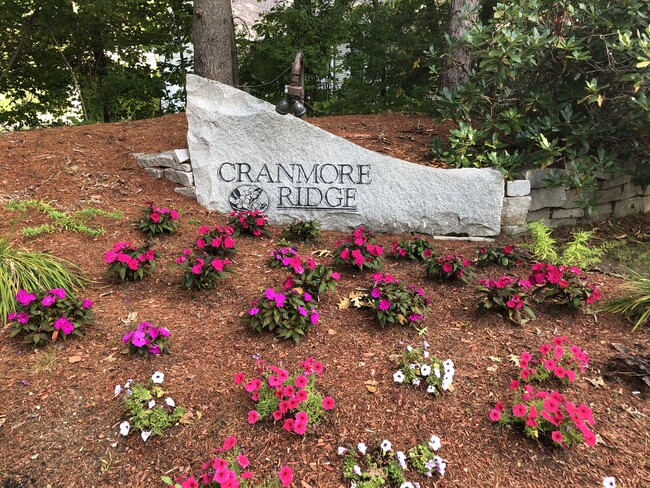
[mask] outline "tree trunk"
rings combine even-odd
[[[194,49],[194,72],[198,75],[230,85],[236,85],[238,81],[238,72],[232,9],[230,0],[195,0],[192,33]]]
[[[448,34],[452,42],[451,49],[445,58],[439,81],[439,89],[448,88],[455,88],[461,86],[468,81],[471,64],[471,54],[468,47],[457,44],[458,41],[467,30],[476,22],[480,0],[451,0],[451,10]]]

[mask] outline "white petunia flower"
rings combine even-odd
[[[126,436],[129,434],[130,430],[131,427],[129,422],[127,421],[125,421],[120,424],[120,432],[122,436]]]
[[[339,446],[337,451],[338,455],[343,455],[348,452],[348,449],[342,446]]]
[[[443,362],[443,367],[446,369],[452,369],[454,368],[454,364],[452,360],[450,359],[448,359]]]
[[[615,488],[616,486],[616,481],[614,477],[605,477],[603,480],[603,486],[606,488]]]
[[[174,407],[176,406],[175,402],[171,397],[167,397],[165,400],[166,405],[173,408]]]
[[[427,389],[427,393],[435,394],[436,393],[436,389],[434,385],[429,385]]]
[[[154,407],[155,407],[156,403],[153,399],[148,402],[148,408],[151,409]]]
[[[409,364],[409,369],[413,370],[417,368],[418,366],[418,364],[412,363],[414,364]]]
[[[114,390],[114,394],[115,398],[117,396],[124,391],[124,390],[120,384],[116,385]]]
[[[417,378],[416,378],[412,380],[412,384],[415,386],[419,386],[420,384],[420,380]]]
[[[357,447],[358,451],[363,455],[367,454],[366,453],[366,447],[365,443],[362,442],[357,445]]]
[[[146,442],[151,435],[152,433],[152,431],[142,431],[141,433],[141,437],[144,442]]]
[[[381,448],[384,453],[391,451],[392,445],[390,441],[386,439],[381,443]]]
[[[437,456],[434,459],[438,471],[441,477],[444,477],[446,468],[446,461],[441,458]]]
[[[437,378],[439,378],[441,377],[441,373],[439,367],[436,365],[433,370],[434,374]]]
[[[355,463],[355,466],[353,468],[354,473],[358,476],[361,476],[362,474],[361,468],[357,465]]]
[[[429,358],[430,354],[428,351],[424,351],[423,354],[423,355],[425,359]]]
[[[402,451],[397,451],[396,453],[396,457],[401,468],[405,470],[407,469],[406,458],[406,454]]]
[[[133,379],[128,379],[123,387],[127,389],[130,388],[131,384],[133,383]]]
[[[412,346],[407,346],[406,350],[410,352],[414,349],[413,348]]]
[[[429,447],[434,451],[436,451],[441,448],[441,441],[439,437],[435,435],[432,435],[429,442]]]
[[[429,343],[426,341],[424,341],[423,344],[423,348],[425,348],[425,349],[429,347]]]
[[[429,365],[425,364],[423,364],[420,368],[420,372],[422,376],[428,376],[431,372],[431,368]]]
[[[414,486],[411,482],[405,481],[407,482],[403,482],[400,486],[400,488],[414,488]]]
[[[160,372],[156,372],[152,375],[151,380],[152,382],[156,384],[159,384],[163,383],[164,379],[164,373]]]
[[[404,375],[402,371],[400,370],[396,371],[393,376],[394,382],[401,383],[404,381]]]

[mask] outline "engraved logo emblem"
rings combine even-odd
[[[257,210],[261,212],[266,212],[270,203],[268,195],[262,188],[252,185],[241,185],[232,191],[229,196],[229,204],[234,211],[252,211]]]

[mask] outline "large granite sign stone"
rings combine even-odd
[[[187,92],[188,141],[198,202],[207,208],[223,212],[258,209],[268,214],[272,224],[285,224],[297,219],[314,219],[320,221],[325,229],[346,230],[362,225],[377,231],[395,232],[410,231],[441,235],[495,236],[499,234],[504,187],[502,175],[491,169],[435,169],[389,157],[367,150],[290,115],[276,114],[274,106],[235,88],[193,75],[187,75]]]

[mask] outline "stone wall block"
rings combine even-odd
[[[622,199],[622,186],[617,186],[605,190],[601,190],[596,192],[597,199],[599,203],[604,203],[618,201]]]
[[[504,198],[501,219],[501,224],[502,226],[506,225],[511,226],[524,225],[526,222],[528,211],[530,206],[531,198],[530,196],[524,196],[520,197],[510,197]]]
[[[143,169],[149,174],[153,176],[154,178],[159,179],[163,178],[165,173],[165,168],[146,167]]]
[[[185,149],[177,149],[173,151],[173,153],[176,163],[181,164],[190,162],[190,155],[189,151],[186,147]]]
[[[626,199],[631,198],[638,196],[642,196],[644,192],[642,187],[640,185],[636,185],[631,182],[623,185],[622,199]]]
[[[196,191],[194,186],[186,187],[182,186],[184,187],[178,187],[174,189],[174,191],[185,196],[195,199],[196,197]]]
[[[531,199],[530,211],[535,211],[543,208],[556,207],[561,207],[564,203],[566,199],[566,190],[562,187],[554,187],[550,188],[538,188],[531,191],[532,201]]]
[[[629,183],[631,179],[631,175],[620,175],[608,180],[599,181],[598,186],[600,189],[605,190],[616,186],[620,186]]]
[[[509,236],[513,236],[525,233],[528,231],[528,227],[525,225],[505,225],[501,227],[502,233]]]
[[[531,186],[530,181],[526,180],[516,180],[512,181],[506,181],[506,195],[509,197],[521,197],[529,195],[531,190]]]
[[[541,220],[546,220],[550,219],[551,211],[548,207],[540,210],[533,211],[529,211],[527,218],[527,222],[531,222]]]
[[[570,209],[556,209],[552,210],[551,215],[552,220],[556,219],[575,218],[582,218],[585,213],[583,208],[574,208]]]
[[[192,172],[179,171],[168,167],[165,171],[165,178],[179,184],[184,186],[189,187],[194,185],[194,178]]]
[[[644,197],[637,197],[629,199],[615,202],[614,207],[613,216],[616,218],[624,217],[628,215],[632,215],[641,213],[644,209]]]

